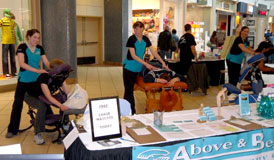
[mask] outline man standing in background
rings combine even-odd
[[[186,32],[180,39],[178,43],[178,46],[180,50],[180,70],[181,70],[180,74],[185,75],[187,75],[187,73],[192,63],[192,59],[196,58],[195,59],[197,63],[198,59],[197,58],[197,53],[195,48],[196,44],[194,37],[191,33],[191,26],[190,24],[186,24],[184,27]]]
[[[158,50],[158,52],[162,59],[168,58],[169,60],[171,57],[171,43],[172,35],[171,35],[169,26],[165,26],[165,30],[164,31],[160,33],[158,40],[158,46],[157,44]]]

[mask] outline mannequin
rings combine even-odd
[[[0,26],[2,29],[2,41],[1,39],[2,45],[2,57],[3,75],[6,77],[10,77],[8,61],[8,51],[10,54],[11,72],[12,77],[13,76],[17,76],[16,74],[16,70],[15,51],[15,43],[16,45],[15,30],[16,24],[14,20],[11,17],[10,13],[10,9],[6,8],[5,8],[3,13],[4,17],[0,20]]]

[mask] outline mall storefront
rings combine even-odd
[[[25,35],[27,31],[28,30],[32,28],[36,28],[40,29],[40,22],[39,18],[40,14],[35,14],[38,13],[36,9],[38,4],[35,3],[38,3],[34,0],[1,0],[0,3],[1,8],[0,9],[1,20],[4,17],[3,12],[5,8],[9,9],[11,13],[13,13],[15,17],[15,21],[18,26],[21,33],[22,40],[21,43],[26,41]],[[17,77],[11,77],[7,78],[3,73],[2,64],[2,43],[1,41],[0,50],[1,55],[0,58],[0,86],[2,92],[2,86],[13,85],[17,83]],[[15,57],[16,61],[17,70],[18,72],[19,66],[16,58]],[[9,72],[11,75],[11,69],[9,64]]]

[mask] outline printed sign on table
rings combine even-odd
[[[92,137],[93,141],[102,140],[113,138],[121,137],[120,115],[119,105],[119,101],[118,97],[109,97],[105,98],[102,98],[90,99],[90,106],[89,104],[90,110],[91,127]]]

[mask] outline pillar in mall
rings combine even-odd
[[[127,52],[126,44],[128,37],[129,27],[128,23],[132,23],[129,20],[129,1],[127,0],[104,0],[104,22],[105,26],[104,28],[105,34],[104,32],[105,54],[105,62],[109,62],[117,64],[121,64],[122,60],[126,56]]]
[[[77,80],[77,55],[76,32],[76,0],[41,0],[40,4],[41,6],[41,17],[42,39],[42,44],[45,50],[47,56],[49,60],[54,58],[58,58],[63,60],[67,63],[71,65],[74,71],[71,73],[70,78]]]
[[[210,31],[209,36],[210,36],[212,32],[213,34],[213,31],[216,31],[217,23],[217,19],[218,19],[216,15],[216,1],[213,0],[212,2],[211,13],[210,27]]]

